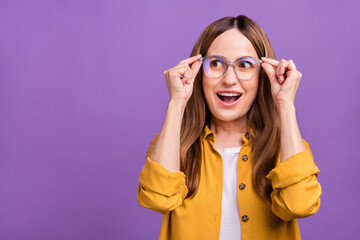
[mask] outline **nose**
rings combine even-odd
[[[227,69],[223,77],[223,83],[226,85],[236,85],[234,84],[238,83],[238,79],[233,66],[229,64]]]

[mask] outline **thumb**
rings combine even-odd
[[[262,67],[266,73],[271,83],[272,84],[276,83],[277,80],[275,70],[273,66],[267,63],[262,63]]]
[[[190,80],[192,83],[193,81],[197,75],[202,64],[202,62],[200,61],[196,61],[198,62],[193,63],[191,67],[191,69],[192,75],[191,73],[192,78]]]

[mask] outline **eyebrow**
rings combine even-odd
[[[256,57],[250,56],[242,56],[237,58],[236,57],[235,61],[242,58],[248,58],[248,57],[256,59]],[[220,57],[226,59],[228,59],[224,56],[220,55],[210,55],[206,57]]]

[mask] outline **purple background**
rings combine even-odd
[[[136,197],[139,173],[144,163],[146,150],[154,135],[160,131],[166,111],[168,95],[162,72],[187,57],[200,33],[210,23],[225,16],[246,15],[253,19],[264,29],[273,45],[277,58],[292,59],[303,75],[296,99],[297,115],[302,137],[309,142],[320,171],[319,180],[322,185],[322,204],[318,213],[299,222],[303,239],[358,239],[360,232],[358,218],[360,214],[359,201],[360,164],[357,149],[359,145],[359,48],[360,26],[359,3],[352,1],[145,1],[17,1],[0,1],[0,240],[79,239],[156,239],[159,233],[162,215],[139,206]]]

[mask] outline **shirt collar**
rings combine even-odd
[[[215,135],[209,128],[207,124],[205,124],[205,125],[202,132],[200,136],[200,140],[202,144],[204,140],[207,139],[212,142],[216,141],[215,140]],[[249,130],[242,135],[242,138],[245,143],[244,145],[251,142],[250,141]],[[253,129],[250,129],[250,133],[252,134],[254,133]]]
[[[205,125],[202,132],[200,136],[200,139],[201,143],[207,138],[209,137],[210,139],[215,140],[215,135],[209,128],[207,124],[205,124]]]

